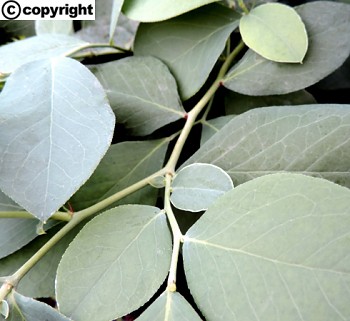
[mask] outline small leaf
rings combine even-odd
[[[150,321],[148,320],[157,321],[200,321],[201,319],[188,302],[184,299],[182,295],[176,292],[165,291],[159,296],[156,301],[151,304],[141,315],[137,320],[140,321]]]
[[[62,34],[69,35],[73,33],[74,31],[73,24],[73,20],[36,20],[35,23],[35,27],[36,33],[37,35],[50,34]]]
[[[151,24],[141,24],[137,32],[135,43],[135,54],[144,56],[149,55],[156,57],[163,61],[169,68],[177,80],[181,97],[185,100],[194,95],[202,86],[205,82],[223,50],[227,40],[232,31],[238,27],[240,16],[239,14],[229,9],[219,5],[213,4],[199,9],[176,18],[163,22]]]
[[[112,42],[113,40],[114,33],[117,25],[118,20],[122,7],[124,0],[113,0],[113,4],[111,12],[111,17],[109,35],[109,41]]]
[[[75,51],[87,45],[87,43],[74,37],[61,34],[46,34],[44,35],[36,36],[4,45],[0,47],[0,73],[10,73],[21,66],[34,60],[45,59],[62,56],[66,56]]]
[[[180,209],[195,212],[206,210],[215,200],[233,187],[232,181],[228,174],[226,173],[220,168],[213,165],[196,163],[185,167],[178,172],[173,180],[172,187],[171,201],[174,206]]]
[[[259,55],[250,50],[241,59],[228,73],[223,83],[228,89],[247,95],[277,95],[289,93],[305,88],[314,84],[334,71],[341,66],[348,57],[350,53],[350,14],[350,5],[327,1],[314,1],[295,8],[305,24],[309,39],[309,45],[307,54],[302,64],[282,64],[267,60]]]
[[[171,0],[164,0],[160,1],[154,0],[125,0],[124,2],[123,11],[128,17],[134,20],[145,22],[151,22],[165,20],[169,19],[210,3],[218,1],[219,0],[203,0],[187,1],[179,0],[175,2]]]
[[[243,40],[247,46],[265,58],[277,62],[301,63],[307,51],[308,43],[308,39],[304,24],[298,14],[292,7],[277,3],[267,3],[251,10],[248,14],[243,16],[240,21],[240,32]]]
[[[184,117],[185,112],[179,99],[175,80],[165,65],[157,59],[150,57],[131,57],[97,66],[92,70],[98,79],[99,79],[106,90],[110,102],[113,109],[118,116],[116,121],[123,124],[134,135],[146,135],[165,125]]]
[[[168,144],[168,139],[161,139],[157,140],[123,142],[111,146],[91,177],[73,196],[69,201],[75,212],[88,207],[116,193],[161,169],[163,164]],[[155,205],[157,199],[158,191],[152,187],[148,186],[124,198],[111,206],[125,204],[134,204]]]
[[[2,300],[0,303],[0,315],[1,315],[6,319],[8,318],[10,309],[8,304],[6,300]]]
[[[108,321],[126,315],[147,302],[160,286],[168,273],[171,257],[171,237],[165,214],[157,208],[143,205],[124,205],[109,210],[90,221],[82,230],[70,245],[63,257],[58,269],[56,283],[56,293],[60,311],[69,316],[76,321]]]
[[[74,60],[62,57],[49,60],[38,60],[25,65],[15,71],[8,79],[0,97],[1,108],[0,145],[0,186],[2,190],[25,209],[44,222],[67,201],[71,196],[90,176],[109,147],[113,134],[115,119],[107,100],[103,89],[97,80],[86,67]]]
[[[265,176],[241,185],[228,192],[215,203],[194,225],[185,236],[183,250],[186,278],[193,297],[207,320],[254,320],[267,321],[280,319],[283,314],[283,321],[307,320],[330,321],[350,320],[349,292],[350,278],[350,241],[349,237],[350,221],[350,190],[325,180],[296,174],[276,174]]]
[[[218,166],[228,173],[231,177],[235,186],[257,177],[283,171],[295,172],[324,178],[345,186],[350,187],[350,105],[313,105],[270,107],[255,109],[235,117],[196,152],[183,166],[199,162],[208,163]]]
[[[165,177],[163,176],[157,176],[153,178],[149,181],[149,184],[155,188],[164,188],[166,183],[165,182]]]

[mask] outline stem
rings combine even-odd
[[[36,219],[36,217],[29,213],[25,211],[0,211],[0,219],[3,218],[12,218],[31,219]],[[70,221],[72,217],[70,213],[66,212],[57,212],[51,216],[50,219],[62,221]]]
[[[245,14],[249,14],[249,11],[244,2],[244,0],[238,0],[238,4],[242,10],[243,10]]]
[[[65,55],[70,56],[71,56],[75,54],[80,51],[91,48],[110,48],[115,49],[123,53],[131,53],[131,51],[127,49],[119,47],[120,46],[111,45],[108,43],[90,43],[83,45],[73,50],[67,54]]]

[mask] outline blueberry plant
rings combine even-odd
[[[350,5],[344,1],[313,1],[294,6],[294,2],[228,0],[162,1],[150,0],[98,1],[95,22],[39,21],[33,23],[1,22],[2,35],[10,35],[0,48],[0,320],[23,321],[110,321],[127,317],[142,320],[236,320],[333,321],[350,320],[350,105],[319,102],[309,91],[310,86],[339,87],[349,85],[350,23]],[[37,299],[54,298],[53,307]]]

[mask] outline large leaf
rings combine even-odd
[[[69,35],[73,33],[74,31],[73,24],[73,20],[36,20],[35,23],[35,27],[36,33],[37,35],[48,34],[62,34]]]
[[[208,140],[215,134],[225,125],[235,116],[231,115],[226,115],[228,116],[223,116],[219,117],[209,120],[202,121],[202,129],[200,145],[202,145]]]
[[[151,320],[156,321],[199,321],[201,320],[197,313],[193,309],[189,303],[185,300],[181,294],[174,292],[167,291],[162,293],[158,299],[154,302],[151,305],[137,320],[140,321],[147,321]]]
[[[52,58],[53,57],[64,56],[68,55],[72,52],[87,45],[87,43],[74,37],[60,34],[45,34],[37,36],[31,37],[20,41],[16,41],[2,46],[0,48],[0,72],[5,73],[10,73],[22,65],[35,60]]]
[[[293,321],[297,320],[338,321],[350,319],[350,258],[349,254],[350,246],[349,230],[350,226],[350,190],[322,179],[293,174],[276,174],[259,178],[244,184],[225,194],[202,216],[186,234],[183,249],[186,276],[191,293],[207,320],[254,320],[267,321],[276,320]]]
[[[175,207],[186,211],[197,212],[205,210],[219,197],[229,190],[233,188],[232,180],[228,174],[219,167],[209,164],[196,163],[185,167],[176,174],[172,183],[172,187],[171,202]]]
[[[178,0],[175,2],[171,0],[165,0],[161,1],[153,0],[124,0],[123,12],[131,19],[146,22],[151,22],[169,19],[210,3],[218,1],[219,0],[193,0],[189,1],[185,0]]]
[[[283,94],[299,90],[309,86],[317,82],[328,75],[342,65],[350,53],[350,14],[350,6],[346,4],[323,1],[316,1],[295,8],[304,21],[309,38],[309,45],[308,52],[302,64],[283,64],[269,61],[250,50],[244,55],[240,62],[230,70],[224,82],[225,87],[237,92],[249,95],[260,95]]]
[[[110,210],[96,217],[85,226],[71,244],[65,253],[59,266],[56,281],[56,292],[60,310],[75,321],[108,321],[127,314],[138,308],[150,299],[163,282],[168,272],[171,256],[171,237],[164,212],[154,207],[142,205],[123,205]]]
[[[24,65],[13,73],[9,78],[0,96],[0,164],[0,186],[2,190],[25,209],[33,214],[38,218],[45,221],[87,180],[110,145],[114,127],[114,115],[108,104],[104,90],[89,70],[77,61],[65,57],[37,61]]]
[[[94,67],[93,71],[96,76],[101,82],[107,92],[110,103],[117,116],[117,122],[124,124],[127,129],[134,135],[146,135],[169,123],[184,117],[185,113],[179,99],[175,80],[165,65],[157,59],[150,57],[132,57],[108,63]]]
[[[135,55],[152,55],[164,61],[168,66],[178,82],[180,94],[183,99],[188,99],[197,92],[206,80],[209,74],[223,50],[227,39],[233,30],[237,28],[239,21],[240,15],[229,9],[219,5],[213,4],[168,21],[151,24],[141,24],[138,30],[135,41]]]
[[[91,177],[69,201],[75,212],[94,204],[135,183],[160,169],[163,165],[168,143],[168,139],[161,139],[152,141],[124,142],[111,146]],[[158,193],[157,189],[148,186],[122,199],[116,204],[140,204],[155,205]]]
[[[239,27],[242,38],[247,46],[265,58],[273,61],[280,62],[301,63],[306,53],[308,45],[308,39],[304,25],[300,17],[293,8],[279,3],[269,3],[257,7],[253,9],[246,15],[241,18]]]
[[[255,109],[235,117],[196,152],[186,164],[199,162],[215,164],[225,170],[231,177],[235,186],[253,178],[263,175],[281,171],[287,171],[301,173],[325,178],[350,188],[350,105],[305,105],[296,106],[270,107]]]

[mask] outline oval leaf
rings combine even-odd
[[[1,113],[0,140],[0,186],[2,190],[25,209],[41,220],[45,221],[66,202],[69,198],[88,178],[92,173],[109,146],[113,135],[114,125],[114,115],[108,103],[103,89],[95,77],[90,73],[88,69],[78,62],[69,58],[56,58],[49,60],[41,60],[24,65],[10,76],[0,96]]]
[[[178,172],[173,180],[172,187],[171,201],[173,205],[179,209],[195,212],[205,210],[219,197],[229,190],[233,188],[233,184],[229,175],[219,167],[213,165],[196,163],[185,167]]]
[[[28,38],[23,40],[13,42],[0,47],[0,73],[11,73],[20,66],[35,60],[51,58],[61,56],[66,56],[75,51],[87,45],[88,43],[71,36],[59,34],[46,34]]]
[[[141,24],[137,32],[135,43],[135,55],[150,55],[158,58],[166,64],[177,80],[180,94],[183,99],[187,99],[194,95],[201,87],[206,80],[225,46],[227,39],[233,30],[237,28],[239,23],[240,15],[233,11],[220,5],[210,5],[176,18],[164,22],[151,24]]]
[[[181,105],[178,94],[175,80],[165,65],[157,59],[150,57],[132,57],[108,63],[93,68],[93,72],[100,81],[106,90],[110,102],[113,109],[118,116],[117,121],[125,126],[134,135],[146,135],[165,125],[184,117],[185,111]]]
[[[325,180],[294,174],[275,174],[259,178],[239,186],[227,193],[202,216],[186,234],[183,249],[186,278],[192,294],[200,309],[208,320],[256,320],[267,321],[280,319],[283,313],[283,321],[308,320],[328,321],[333,320],[350,320],[349,293],[350,275],[350,241],[349,237],[350,221],[350,190]]]
[[[140,321],[150,321],[148,320],[157,321],[200,321],[201,319],[188,302],[184,299],[182,295],[176,292],[166,291],[159,296],[156,301],[152,303],[150,307],[144,312],[141,315],[137,320]]]
[[[246,15],[241,18],[239,27],[242,38],[245,44],[250,48],[265,58],[274,61],[278,62],[301,63],[306,53],[308,45],[308,39],[305,27],[299,15],[292,7],[277,3],[269,3],[257,7],[253,9]]]
[[[124,205],[110,210],[96,217],[85,226],[71,244],[63,256],[57,272],[56,287],[57,299],[61,311],[76,321],[108,321],[125,315],[138,308],[150,299],[163,282],[168,272],[171,258],[171,237],[164,212],[154,207],[142,205]]]
[[[196,152],[184,165],[200,162],[210,163],[218,166],[228,173],[231,177],[235,186],[256,177],[281,171],[287,171],[325,178],[350,188],[350,105],[303,105],[297,106],[271,107],[255,109],[235,117]]]
[[[145,22],[151,22],[165,20],[169,19],[210,3],[218,1],[219,0],[193,0],[189,1],[185,0],[178,0],[175,2],[171,0],[164,0],[160,1],[156,0],[125,0],[124,2],[123,11],[125,15],[134,20]]]

